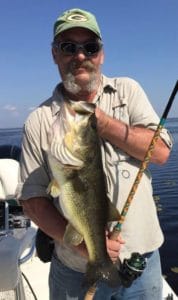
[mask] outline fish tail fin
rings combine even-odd
[[[106,262],[97,262],[93,263],[89,262],[87,265],[87,269],[85,275],[83,285],[89,287],[90,287],[96,284],[100,281],[102,281],[109,285],[108,286],[112,287],[116,287],[121,285],[121,280],[119,274],[119,273],[116,267],[112,262],[112,261],[108,259]]]

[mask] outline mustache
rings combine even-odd
[[[69,68],[71,72],[74,71],[79,68],[84,68],[91,72],[96,70],[95,66],[89,61],[85,61],[81,63],[77,62],[73,61],[75,62],[73,62],[70,64],[70,68]]]

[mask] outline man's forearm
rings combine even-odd
[[[154,131],[146,128],[140,127],[136,127],[129,126],[123,122],[112,118],[108,116],[103,112],[101,110],[97,110],[96,112],[98,133],[102,138],[106,139],[113,144],[131,156],[142,161],[144,158],[154,134]],[[163,141],[159,138],[156,144],[152,154],[151,161],[152,162],[159,164],[165,163],[169,156],[170,150]]]
[[[67,222],[61,215],[53,204],[46,198],[38,197],[40,198],[33,198],[26,200],[22,200],[20,201],[22,206],[23,206],[24,212],[33,222],[47,234],[53,238],[53,239],[58,241],[61,242],[63,238],[64,233]]]
[[[63,243],[63,238],[67,223],[66,219],[63,217],[61,215],[52,203],[46,198],[32,198],[24,201],[22,200],[20,201],[22,206],[23,206],[24,212],[36,225],[48,235],[52,237],[55,240],[61,243]],[[76,247],[76,246],[69,245],[72,248],[83,256],[88,258],[88,253],[87,251],[84,243],[82,243]]]

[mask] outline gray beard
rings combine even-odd
[[[98,85],[97,77],[95,73],[93,71],[91,74],[90,81],[84,85],[83,83],[82,86],[75,82],[75,77],[71,74],[73,73],[69,73],[66,75],[66,79],[63,82],[65,89],[69,92],[73,94],[77,94],[83,91],[86,92],[90,92],[88,93],[95,91],[97,89]]]

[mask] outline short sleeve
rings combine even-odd
[[[34,197],[45,197],[50,198],[49,194],[47,193],[47,189],[50,179],[48,168],[47,164],[45,160],[45,155],[42,148],[41,142],[42,138],[45,141],[47,133],[41,131],[41,120],[40,116],[39,109],[31,114],[27,120],[24,126],[23,133],[22,147],[22,151],[20,163],[20,168],[19,181],[17,189],[17,196],[20,201],[20,199],[25,200]]]

